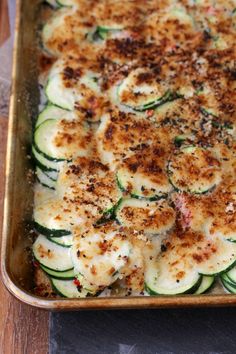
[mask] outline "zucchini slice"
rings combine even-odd
[[[47,3],[54,8],[56,8],[58,5],[56,0],[46,0]]]
[[[40,183],[36,183],[34,187],[34,206],[37,206],[44,203],[45,202],[51,199],[55,198],[55,191],[54,191],[42,186]]]
[[[132,245],[128,239],[127,234],[128,230],[124,231],[123,229],[116,225],[107,224],[107,225],[97,228],[90,227],[89,229],[83,231],[79,234],[75,235],[74,239],[74,243],[72,247],[72,258],[76,275],[78,274],[82,274],[87,282],[95,286],[103,288],[115,282],[121,275],[121,271],[128,261]]]
[[[116,181],[115,174],[109,170],[107,166],[98,161],[85,158],[78,158],[71,163],[66,164],[65,166],[58,176],[57,187],[57,194],[63,198],[67,198],[78,206],[82,206],[89,213],[90,217],[94,217],[100,219],[104,214],[112,211],[122,197],[122,193],[118,187]]]
[[[157,83],[156,79],[154,74],[146,69],[142,68],[138,68],[130,72],[128,76],[126,77],[118,88],[118,98],[120,103],[138,111],[144,111],[158,106],[171,99],[172,95],[168,89],[163,83],[161,84]]]
[[[144,117],[133,113],[127,113],[123,112],[121,114],[115,110],[109,114],[104,114],[101,119],[101,123],[96,133],[96,142],[101,161],[105,164],[109,164],[110,169],[113,170],[121,163],[125,156],[127,158],[136,152],[140,152],[140,156],[144,149],[149,147],[152,143],[154,144],[157,139],[156,133],[157,131],[156,127]]]
[[[202,276],[202,278],[199,288],[193,293],[197,295],[203,294],[209,290],[213,285],[215,281],[215,277],[213,276]]]
[[[63,247],[68,247],[68,248],[72,246],[73,242],[73,236],[71,235],[65,235],[67,236],[53,237],[47,237],[50,241],[55,243]]]
[[[55,190],[55,185],[56,185],[55,181],[54,181],[49,177],[37,166],[36,169],[36,174],[39,181],[42,185],[53,190]]]
[[[197,33],[196,32],[193,18],[188,14],[185,7],[181,6],[180,2],[170,2],[171,6],[165,11],[154,11],[153,14],[149,15],[145,21],[146,35],[153,41],[163,46],[163,42],[165,41],[181,47],[191,43],[192,36]]]
[[[54,171],[44,171],[46,170],[43,171],[45,175],[49,177],[52,181],[56,182],[58,177],[58,172]]]
[[[232,242],[236,243],[236,222],[235,197],[236,187],[234,183],[232,185],[228,185],[225,189],[223,188],[215,193],[214,197],[210,198],[211,208],[210,219],[207,225],[206,232],[213,237],[217,236],[225,239]],[[202,207],[204,212],[206,207],[204,203]]]
[[[94,32],[92,37],[95,39],[97,38],[103,40],[107,40],[105,39],[112,38],[114,34],[115,35],[121,31],[122,31],[122,28],[115,28],[103,26],[97,26],[97,27]]]
[[[71,257],[70,249],[57,245],[51,242],[43,235],[39,235],[33,245],[33,253],[36,260],[42,265],[50,269],[61,272],[67,271],[73,268]]]
[[[64,110],[61,108],[51,104],[48,104],[41,112],[38,117],[36,123],[35,127],[37,128],[38,126],[44,122],[49,119],[61,119],[59,120],[65,119],[72,120],[76,118],[76,116],[74,112],[69,112],[71,111]]]
[[[50,119],[45,121],[35,130],[34,137],[34,143],[36,148],[43,156],[49,160],[53,161],[60,162],[64,160],[70,160],[75,157],[80,156],[86,156],[90,153],[89,144],[89,127],[81,122],[75,121],[58,120],[54,119]]]
[[[57,2],[59,6],[64,7],[71,7],[79,3],[79,1],[77,0],[78,1],[74,0],[56,0],[56,2]]]
[[[175,275],[170,272],[159,266],[158,269],[152,262],[146,267],[145,278],[145,285],[147,292],[151,295],[174,295],[190,293],[194,293],[200,285],[203,277],[193,270],[185,273],[183,277],[180,279]]]
[[[51,70],[45,92],[48,99],[51,103],[66,110],[73,111],[75,107],[75,104],[85,110],[89,110],[89,114],[92,114],[91,121],[97,113],[97,109],[100,115],[101,90],[99,84],[99,77],[97,73],[88,70],[84,71],[74,57],[70,61],[58,60],[54,65]]]
[[[46,273],[51,277],[57,279],[73,279],[75,278],[74,271],[73,269],[67,271],[61,272],[50,269],[42,265],[41,266],[41,267],[44,271]]]
[[[164,152],[162,148],[159,149],[154,147],[149,148],[149,147],[123,160],[123,161],[118,168],[117,173],[117,180],[118,184],[121,189],[135,198],[144,198],[150,200],[157,200],[166,196],[173,188],[169,181],[165,166],[167,157],[167,153]],[[157,152],[161,150],[161,154]]]
[[[44,171],[55,172],[59,171],[63,163],[64,162],[54,161],[50,160],[45,157],[42,153],[38,152],[36,148],[33,145],[32,148],[32,153],[35,160],[36,164],[40,169]]]
[[[236,294],[236,288],[232,282],[230,281],[229,280],[227,277],[223,276],[221,276],[221,281],[225,289],[229,292],[233,294]]]
[[[51,55],[58,56],[68,48],[67,43],[79,44],[81,42],[85,39],[90,27],[87,26],[85,21],[79,16],[76,16],[75,9],[71,9],[64,7],[55,11],[43,27],[41,35],[43,44],[46,51],[50,53]],[[64,45],[61,44],[64,43]]]
[[[51,199],[42,204],[35,206],[34,211],[34,217],[35,227],[38,232],[46,236],[51,237],[59,237],[66,236],[71,234],[71,227],[76,223],[78,224],[83,220],[79,218],[79,215],[75,214],[71,208],[69,213],[63,210],[67,210],[67,205],[61,201],[55,199]]]
[[[168,173],[170,181],[175,189],[196,194],[200,194],[205,193],[211,190],[220,183],[222,174],[220,161],[216,158],[212,152],[206,149],[200,147],[192,146],[184,147],[177,153],[173,155],[168,165]]]
[[[65,88],[63,84],[63,81],[60,75],[55,75],[51,77],[50,77],[48,81],[47,85],[45,89],[45,93],[48,99],[52,104],[57,106],[62,109],[70,111],[73,111],[76,99],[77,99],[75,90],[71,88]],[[78,95],[78,99],[82,98],[81,97],[79,93]]]
[[[120,204],[116,212],[116,217],[119,222],[122,226],[128,227],[138,231],[142,231],[147,234],[159,234],[164,233],[171,229],[175,222],[175,211],[170,207],[166,201],[150,202],[144,200],[130,199],[124,199]]]
[[[147,265],[147,269],[145,275],[145,283],[148,290],[152,293],[170,295],[178,294],[188,292],[195,292],[200,285],[201,275],[205,275],[212,276],[224,272],[235,264],[236,260],[236,245],[216,237],[212,239],[207,237],[200,233],[195,233],[189,230],[180,235],[174,233],[163,243],[162,252],[157,259]]]
[[[70,298],[85,298],[88,294],[89,293],[85,290],[79,287],[75,284],[73,280],[63,280],[52,278],[50,278],[52,285],[57,294],[63,297]]]
[[[236,284],[236,267],[233,267],[233,268],[229,270],[226,274],[230,281]]]

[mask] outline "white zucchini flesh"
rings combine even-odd
[[[88,294],[88,292],[86,290],[78,288],[76,284],[75,284],[73,280],[64,280],[52,278],[50,278],[53,287],[58,294],[64,297],[71,298],[85,298]]]
[[[77,5],[79,5],[79,0],[56,0],[59,5],[60,6],[71,7]]]
[[[78,156],[86,156],[90,154],[89,133],[90,133],[88,125],[75,120],[71,121],[59,120],[53,119],[49,119],[41,124],[36,130],[34,134],[34,141],[37,148],[44,156],[50,160],[54,160],[58,161],[65,160],[70,160]]]
[[[164,233],[171,229],[175,222],[175,213],[174,209],[170,207],[166,201],[150,202],[144,200],[130,199],[124,199],[120,204],[116,212],[116,217],[120,224],[138,231],[142,231],[146,234],[159,234]]]
[[[225,189],[220,192],[216,194],[216,195],[212,202],[211,216],[208,223],[206,227],[206,231],[209,235],[213,237],[215,236],[220,237],[233,242],[236,242],[236,217],[235,219],[236,213],[235,206],[236,196],[235,191],[236,189],[234,184]],[[203,209],[205,212],[204,206],[205,206],[203,202]]]
[[[36,127],[37,128],[40,124],[49,119],[61,119],[59,120],[65,119],[72,120],[77,118],[76,114],[77,113],[65,110],[64,110],[54,105],[51,105],[49,104],[41,111],[37,119],[35,128]]]
[[[73,264],[71,258],[71,253],[69,248],[62,247],[50,241],[43,235],[39,235],[33,245],[33,253],[36,260],[41,264],[48,268],[58,271],[65,271],[69,270],[73,268]]]
[[[145,282],[148,289],[153,293],[159,294],[172,295],[194,290],[195,285],[200,285],[199,280],[200,275],[205,275],[212,276],[225,271],[233,265],[236,261],[236,245],[227,241],[218,238],[210,239],[201,234],[186,232],[185,236],[177,237],[175,236],[169,239],[167,249],[164,250],[156,260],[147,265],[147,270],[145,274]]]
[[[55,189],[56,184],[55,181],[54,181],[50,178],[38,167],[36,167],[36,174],[39,181],[42,185],[51,189]]]
[[[209,290],[212,286],[215,280],[215,277],[213,276],[202,276],[201,282],[199,288],[193,293],[197,295],[203,294]]]
[[[85,158],[79,158],[70,163],[66,164],[58,176],[57,185],[57,192],[61,199],[65,197],[73,201],[77,204],[82,204],[85,209],[89,211],[91,217],[96,216],[100,218],[104,212],[108,211],[114,207],[119,201],[122,196],[121,192],[117,185],[115,175],[114,173],[108,170],[108,167],[95,160],[89,160]]]
[[[58,5],[56,0],[46,0],[47,3],[53,7],[56,8]]]
[[[50,276],[57,279],[74,279],[74,271],[73,269],[63,272],[56,271],[48,268],[44,266],[41,264],[40,266],[44,271],[45,272]]]
[[[119,26],[110,27],[106,26],[97,26],[97,27],[93,35],[93,39],[95,37],[101,38],[99,39],[104,40],[116,37],[118,35],[119,37],[120,31],[121,33],[123,27],[121,25],[120,29]]]
[[[178,193],[172,194],[172,199],[178,212],[179,210],[180,220],[183,228],[190,227],[192,230],[204,232],[209,238],[218,237],[232,242],[236,242],[236,223],[235,212],[236,214],[235,205],[235,187],[233,183],[231,186],[227,185],[227,188],[217,189],[211,193],[203,197],[198,195],[194,196],[186,193]]]
[[[223,272],[232,267],[236,260],[236,244],[233,243],[216,236],[212,237],[212,238],[205,235],[204,239],[200,240],[193,245],[191,247],[192,256],[194,257],[197,265],[196,266],[200,274],[205,275],[212,275],[219,274]],[[208,259],[204,259],[204,255],[201,254],[201,249],[199,255],[197,249],[198,246],[205,250],[205,257],[208,257]],[[200,257],[199,259],[198,254]]]
[[[145,282],[147,290],[151,295],[174,295],[192,292],[198,287],[201,281],[201,276],[197,271],[193,270],[185,272],[184,276],[180,280],[167,271],[165,271],[165,265],[161,266],[159,263],[157,268],[154,262],[150,262],[146,267],[145,278]],[[182,264],[183,270],[185,265]]]
[[[156,141],[156,128],[146,119],[138,115],[131,113],[126,113],[122,118],[115,112],[111,114],[105,114],[102,116],[100,125],[95,135],[97,148],[102,162],[109,165],[111,170],[115,170],[119,164],[123,161],[124,157],[128,157],[134,154],[134,150],[139,148],[143,144],[149,146]],[[125,124],[126,129],[123,128]]]
[[[52,104],[56,105],[65,110],[73,111],[75,103],[76,100],[80,100],[82,97],[78,91],[77,93],[75,88],[65,88],[63,84],[63,82],[60,76],[61,75],[55,75],[51,77],[50,77],[46,87],[45,90],[46,95],[48,99]]]
[[[69,63],[60,58],[56,63],[55,63],[50,72],[48,82],[45,91],[47,97],[50,102],[55,105],[61,108],[66,110],[73,111],[75,107],[75,103],[78,105],[83,105],[87,108],[92,107],[88,104],[91,98],[101,99],[101,90],[98,83],[98,74],[94,72],[88,70],[81,73],[80,77],[75,79],[69,77],[65,77],[64,72],[68,67],[73,70],[76,69],[80,69],[76,63],[74,57]]]
[[[178,45],[182,45],[181,40],[186,40],[185,33],[196,33],[194,20],[186,11],[184,7],[179,4],[175,4],[169,8],[168,11],[163,11],[165,12],[159,11],[155,12],[147,18],[146,25],[146,35],[153,40],[160,43],[164,38],[169,40],[169,43],[173,43]],[[176,38],[176,33],[178,33],[178,38]],[[179,30],[181,25],[182,31]],[[158,25],[158,32],[156,29]],[[168,33],[166,28],[168,27]]]
[[[52,236],[50,237],[56,236],[57,230],[60,235],[60,231],[68,231],[68,235],[69,234],[74,225],[81,225],[84,221],[84,216],[81,211],[76,210],[76,208],[73,208],[73,205],[69,205],[62,200],[54,198],[47,201],[42,204],[35,206],[34,211],[34,221],[39,225],[44,228],[48,230],[48,234],[45,236]],[[49,233],[51,229],[52,234]]]
[[[58,172],[56,171],[43,171],[45,174],[46,175],[53,181],[57,181],[58,176]]]
[[[204,106],[202,107],[202,111],[205,115],[209,115],[214,117],[218,117],[221,113],[221,112],[219,108],[219,104],[216,97],[214,89],[207,83],[206,83],[201,91],[199,91],[198,96],[201,98],[199,99],[203,98]]]
[[[216,158],[212,152],[206,149],[199,147],[189,146],[181,149],[177,154],[173,156],[169,162],[168,167],[168,172],[170,180],[174,187],[179,190],[187,192],[194,193],[198,194],[205,193],[213,188],[219,184],[222,176],[221,165],[220,161]]]
[[[227,277],[226,278],[224,274],[222,277],[221,275],[221,281],[226,291],[227,290],[229,293],[236,294],[236,287]]]
[[[153,152],[155,149],[151,147],[144,150],[125,159],[122,162],[117,169],[117,180],[119,184],[120,188],[128,193],[133,197],[140,198],[145,198],[151,200],[160,199],[158,198],[165,197],[173,188],[166,172],[166,163],[165,156],[159,156]]]
[[[47,188],[47,187],[42,186],[40,183],[36,183],[34,187],[34,206],[37,206],[44,203],[45,202],[53,198],[55,198],[55,191]]]
[[[36,163],[40,168],[41,169],[46,171],[55,172],[59,171],[63,164],[63,161],[53,161],[48,159],[40,153],[38,152],[34,146],[32,146],[32,154],[36,161]]]
[[[170,19],[177,20],[181,23],[185,24],[189,24],[189,25],[193,26],[193,18],[186,12],[185,8],[180,6],[178,8],[177,6],[172,9],[164,16],[163,16],[162,20],[164,21],[168,21]]]
[[[66,50],[66,46],[60,45],[66,41],[70,41],[73,43],[78,44],[86,39],[86,35],[90,29],[83,21],[80,17],[76,16],[76,7],[69,8],[67,7],[63,7],[54,12],[53,16],[49,18],[43,27],[42,32],[42,39],[43,45],[46,51],[55,56],[60,56],[62,52]],[[60,7],[59,3],[57,7]]]
[[[73,236],[71,235],[65,235],[67,236],[55,237],[48,237],[50,241],[55,243],[59,245],[64,247],[68,247],[68,248],[72,246],[73,242]]]
[[[172,191],[172,187],[167,178],[162,185],[161,181],[158,182],[152,181],[152,176],[147,176],[145,172],[143,174],[138,172],[133,173],[124,167],[119,168],[117,172],[117,179],[121,190],[125,191],[130,193],[132,197],[140,198],[144,198],[152,200],[158,199],[166,196],[168,192]]]
[[[148,10],[152,9],[150,2],[142,1],[140,2],[115,0],[113,1],[110,0],[106,1],[97,1],[95,5],[92,9],[92,14],[96,20],[100,27],[118,28],[127,27],[131,25],[131,18],[134,22],[134,20],[136,25],[144,20],[145,20],[145,15],[148,14]]]
[[[116,226],[112,226],[108,224],[104,227],[96,228],[91,227],[90,229],[83,232],[81,234],[75,235],[74,244],[72,247],[72,258],[75,270],[75,274],[82,274],[86,280],[91,284],[102,288],[115,282],[120,277],[120,272],[127,262],[130,252],[132,246],[125,233]]]
[[[233,267],[233,268],[229,270],[226,274],[231,281],[235,283],[236,283],[236,267]]]
[[[145,110],[151,108],[162,101],[168,92],[168,88],[163,84],[158,84],[152,75],[151,76],[148,81],[141,78],[152,73],[147,73],[147,69],[139,68],[130,72],[130,73],[123,81],[119,87],[117,92],[120,103],[128,106],[136,110]]]

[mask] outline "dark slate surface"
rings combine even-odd
[[[175,310],[171,309],[159,310],[113,311],[65,313],[51,313],[50,341],[50,354],[158,354],[196,354],[236,354],[236,308],[210,308],[208,309],[181,309]]]

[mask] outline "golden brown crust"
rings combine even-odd
[[[60,172],[57,189],[68,210],[83,208],[87,222],[84,227],[93,230],[91,225],[110,207],[118,204],[121,194],[117,186],[116,175],[120,170],[128,172],[130,179],[141,178],[150,184],[156,197],[161,192],[168,195],[167,207],[154,213],[150,221],[148,209],[136,211],[127,208],[122,211],[129,222],[135,217],[139,219],[136,235],[133,224],[121,231],[133,246],[134,258],[130,257],[121,273],[125,278],[127,294],[143,291],[144,274],[148,260],[157,259],[160,250],[153,252],[154,239],[146,239],[145,231],[152,226],[153,219],[162,226],[169,218],[175,220],[174,228],[166,230],[165,239],[160,257],[165,265],[173,252],[172,272],[176,272],[175,278],[181,280],[189,269],[197,269],[216,255],[224,241],[236,237],[236,203],[235,199],[236,147],[235,140],[236,102],[235,98],[236,82],[236,55],[235,40],[236,18],[234,1],[169,1],[96,0],[84,1],[75,0],[72,9],[60,9],[48,20],[43,33],[44,46],[53,56],[43,55],[40,60],[42,72],[54,73],[58,70],[64,91],[71,90],[76,97],[74,107],[83,122],[89,122],[89,132],[81,142],[80,135],[81,121],[60,121],[64,131],[55,138],[55,144],[69,149],[72,145],[79,149],[92,144],[91,158],[76,158],[76,154],[69,157],[74,160]],[[112,248],[112,242],[101,242],[97,250],[102,256]],[[134,183],[128,181],[123,197],[134,195]],[[77,236],[79,251],[83,228],[79,226],[73,230]],[[84,81],[91,73],[97,86],[96,90]],[[142,198],[150,198],[150,191],[141,185]],[[145,105],[161,97],[169,102],[160,101],[146,109]],[[97,278],[97,269],[93,264],[90,276]],[[115,269],[109,267],[106,286]],[[186,147],[193,150],[189,154],[184,153]],[[77,127],[77,133],[73,134],[73,125]],[[92,256],[83,251],[80,256]],[[102,227],[100,232],[107,231],[106,226]],[[100,122],[91,127],[91,122]]]

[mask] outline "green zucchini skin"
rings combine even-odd
[[[222,283],[226,290],[227,290],[231,293],[236,294],[236,284],[230,280],[226,274],[223,274],[220,278]]]
[[[59,163],[55,161],[51,161],[44,157],[37,149],[33,143],[32,150],[32,154],[36,164],[40,169],[44,171],[55,172],[59,171],[60,167],[60,163]]]
[[[58,279],[64,280],[66,279],[71,280],[75,278],[74,271],[73,269],[67,271],[61,272],[56,271],[48,268],[42,265],[40,265],[41,269],[48,275],[53,278]]]
[[[81,289],[77,286],[75,284],[73,280],[67,280],[57,279],[50,277],[49,276],[52,286],[52,287],[57,294],[63,297],[68,298],[84,298],[88,296],[88,292],[82,288]]]
[[[41,136],[42,135],[44,135],[45,131],[45,127],[52,125],[56,123],[58,121],[54,119],[48,119],[39,125],[35,131],[34,136],[34,146],[37,152],[50,161],[57,162],[62,162],[66,160],[67,159],[61,158],[56,158],[44,152],[43,150],[45,147],[44,142]],[[41,135],[41,131],[43,130],[43,132]]]
[[[200,274],[199,277],[195,284],[190,286],[189,289],[186,290],[182,292],[178,292],[170,294],[164,294],[158,293],[151,288],[150,287],[150,286],[145,283],[145,288],[147,292],[151,295],[158,296],[156,295],[162,296],[160,295],[165,295],[172,296],[186,294],[192,294],[196,292],[199,287],[202,281],[202,277]]]
[[[232,268],[228,270],[225,274],[229,279],[231,282],[236,283],[236,268],[234,267],[232,267]]]
[[[50,241],[54,243],[63,247],[69,248],[71,247],[73,243],[70,239],[72,238],[72,235],[65,235],[67,236],[56,237],[52,237],[46,236]],[[69,240],[64,240],[67,239]]]
[[[55,0],[46,0],[46,3],[52,7],[54,9],[58,7],[57,1]]]
[[[215,156],[211,152],[204,148],[198,146],[192,145],[182,147],[176,154],[174,154],[169,160],[167,166],[167,173],[171,184],[176,191],[180,191],[198,195],[205,194],[213,191],[218,184],[220,183],[221,179],[220,171],[216,169],[216,161],[214,168],[212,166],[212,174],[215,178],[209,182],[200,175],[199,174],[198,179],[192,177],[187,168],[191,166],[186,166],[186,159],[192,157],[193,162],[192,167],[204,168],[206,167],[210,169],[209,165],[206,161],[209,156],[212,158]]]
[[[37,232],[38,232],[43,235],[47,237],[53,238],[54,237],[60,237],[64,236],[71,235],[71,232],[66,230],[61,230],[49,229],[41,225],[34,221],[34,226]]]
[[[211,276],[202,276],[202,279],[198,289],[193,293],[197,295],[203,294],[207,292],[211,289],[215,282],[216,278],[217,277]]]
[[[54,181],[43,172],[45,171],[43,171],[38,167],[36,167],[36,172],[37,178],[40,184],[50,189],[55,190],[56,182]]]
[[[133,198],[142,200],[153,201],[157,201],[162,199],[166,199],[168,197],[168,193],[161,192],[158,194],[159,193],[154,194],[153,192],[150,196],[147,196],[143,195],[141,191],[140,192],[136,192],[130,191],[129,193],[132,199]],[[122,181],[122,177],[121,173],[118,172],[120,171],[117,171],[116,176],[116,180],[118,188],[120,189],[122,193],[127,193],[128,191],[123,182]]]
[[[122,202],[123,198],[120,198],[118,202],[112,207],[108,210],[104,211],[103,215],[94,223],[94,226],[101,226],[105,224],[110,221],[115,220],[116,216],[116,213],[119,207]]]
[[[134,111],[143,112],[150,109],[155,109],[159,107],[168,102],[170,102],[178,98],[180,98],[181,97],[169,91],[167,91],[162,97],[154,101],[142,106],[138,106],[133,108]]]
[[[41,265],[52,271],[61,272],[65,272],[69,271],[74,268],[71,258],[70,250],[66,248],[62,247],[51,242],[43,235],[39,235],[32,246],[33,250],[33,255],[37,262]]]

